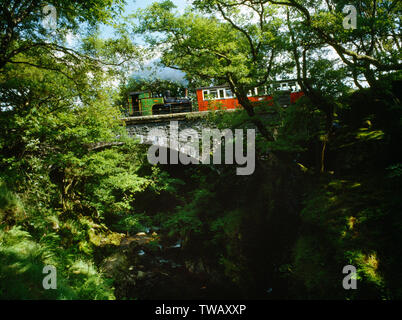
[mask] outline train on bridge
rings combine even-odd
[[[142,116],[175,113],[192,112],[192,104],[190,98],[181,98],[171,97],[169,91],[166,91],[163,97],[154,96],[151,92],[143,91],[139,92],[133,92],[129,93],[128,104],[128,110],[129,116]]]
[[[148,91],[134,92],[129,93],[128,102],[128,116],[143,116],[165,114],[180,113],[196,111],[204,111],[222,109],[237,109],[242,107],[228,85],[222,85],[220,86],[201,87],[196,89],[196,94],[198,109],[194,110],[192,102],[187,96],[183,98],[171,97],[168,90],[162,97],[155,95]],[[256,103],[265,101],[273,103],[274,92],[278,103],[285,107],[296,102],[303,94],[296,80],[284,80],[282,81],[277,81],[268,86],[262,86],[249,91],[248,96],[249,100]]]

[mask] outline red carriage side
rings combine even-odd
[[[216,110],[220,108],[227,109],[235,109],[241,107],[238,101],[234,96],[228,85],[221,85],[223,86],[202,87],[196,89],[197,98],[199,111]],[[295,80],[286,80],[275,82],[269,89],[266,85],[249,91],[248,96],[250,101],[256,102],[261,101],[269,101],[274,98],[267,92],[278,91],[284,93],[285,97],[288,97],[283,102],[279,101],[281,105],[294,104],[303,94],[303,93]]]

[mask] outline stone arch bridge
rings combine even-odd
[[[199,147],[199,141],[193,141],[193,148],[183,148],[183,142],[179,137],[180,133],[185,133],[195,135],[201,137],[204,129],[218,131],[215,125],[208,121],[209,110],[202,112],[193,112],[144,116],[123,118],[128,134],[133,138],[138,139],[141,144],[147,144],[162,147],[182,153],[194,158],[199,162],[203,162],[200,154],[194,154],[193,150]],[[212,152],[220,148],[221,140],[219,136],[219,139],[213,140]],[[230,112],[235,110],[226,110]]]
[[[193,112],[169,114],[153,115],[148,116],[130,117],[121,119],[125,122],[128,134],[133,138],[139,138],[140,143],[151,144],[163,143],[159,140],[157,135],[153,135],[151,131],[159,130],[165,134],[168,139],[170,138],[171,129],[171,125],[177,123],[178,130],[181,131],[189,129],[195,130],[200,136],[204,127],[212,125],[207,123],[207,117],[209,113],[207,110],[203,112]]]
[[[177,164],[179,157],[182,164],[197,163],[209,164],[212,160],[213,164],[222,164],[222,149],[224,149],[224,159],[225,164],[232,164],[247,165],[244,167],[236,169],[239,175],[250,174],[254,171],[255,153],[255,128],[250,124],[246,130],[240,129],[218,129],[215,124],[207,119],[211,111],[206,111],[202,112],[195,112],[157,115],[123,118],[129,136],[139,139],[140,143],[151,145],[150,149],[157,150],[154,160],[158,156],[158,161],[148,159],[152,163],[157,163],[161,159],[160,154],[162,149],[170,150],[170,162],[159,162],[160,163],[170,163]],[[237,110],[225,110],[225,112],[234,112]],[[148,157],[154,151],[148,151]],[[246,135],[246,144],[243,143]],[[172,154],[174,161],[177,161],[172,163]],[[222,147],[224,140],[224,148]],[[173,154],[177,151],[177,155]]]

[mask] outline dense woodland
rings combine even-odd
[[[194,0],[186,11],[178,12],[171,1],[150,2],[148,7],[134,12],[124,11],[124,0],[52,0],[2,0],[0,9],[0,299],[191,299],[195,298],[290,299],[402,299],[402,196],[401,18],[402,2],[395,0],[279,0]],[[234,165],[149,165],[146,147],[128,136],[122,118],[125,113],[127,93],[135,90],[170,91],[181,96],[186,87],[192,95],[196,86],[228,84],[244,108],[233,113],[217,112],[208,114],[207,121],[220,128],[257,128],[255,173],[248,176],[237,176]],[[285,77],[296,78],[305,95],[294,104],[284,109],[276,105],[253,105],[247,98],[248,90]],[[132,77],[132,73],[156,57],[160,65],[183,71],[187,80],[184,84],[161,79]],[[354,265],[357,270],[357,290],[345,290],[342,286],[344,265]],[[44,265],[54,265],[57,270],[57,289],[45,290],[42,285]],[[357,28],[344,28],[345,5],[354,5],[357,10]],[[50,4],[57,10],[56,28],[44,23],[46,6]],[[112,37],[105,38],[100,30],[103,24],[115,29]],[[261,117],[258,110],[270,113],[271,117]]]

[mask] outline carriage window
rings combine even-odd
[[[217,90],[210,90],[209,92],[208,99],[216,99],[217,97]]]
[[[296,83],[295,82],[291,82],[290,81],[289,86],[291,90],[291,91],[295,91],[296,89]]]
[[[266,88],[265,86],[261,86],[257,88],[258,92],[258,95],[261,96],[268,94],[266,92]]]
[[[247,96],[252,96],[253,95],[251,90],[249,90],[247,94]]]
[[[219,99],[224,99],[225,97],[225,90],[223,89],[219,89],[218,91],[218,95]]]
[[[208,99],[208,93],[209,91],[208,90],[204,90],[203,93],[203,99],[206,100]]]
[[[233,94],[231,90],[230,89],[226,89],[226,98],[232,98],[233,96]]]

